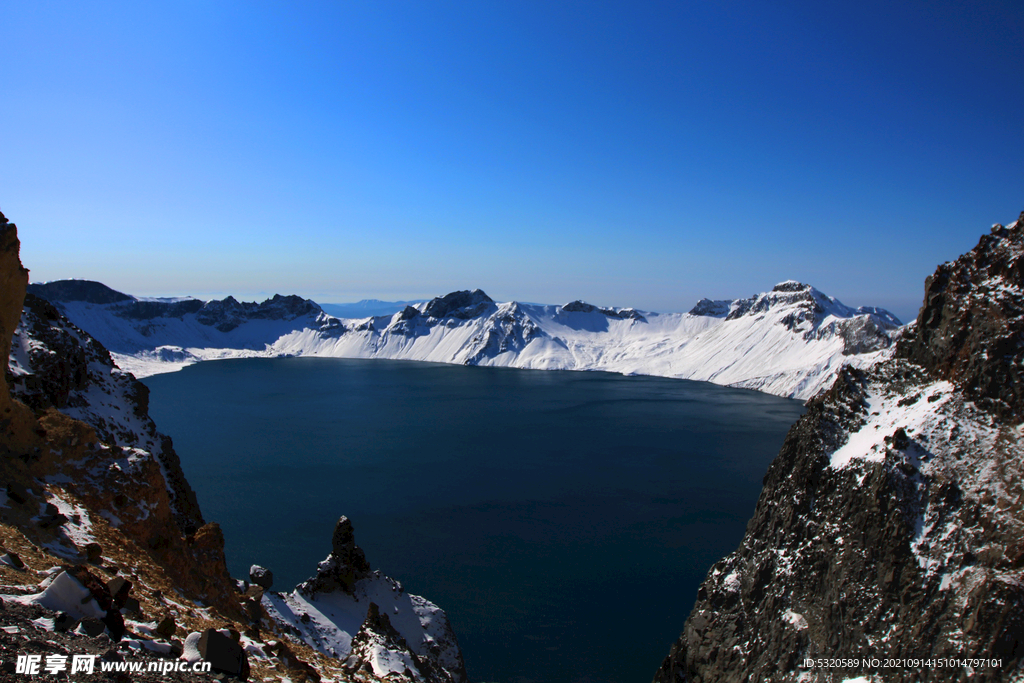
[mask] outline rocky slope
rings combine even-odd
[[[558,307],[494,301],[480,290],[456,292],[405,308],[394,315],[343,320],[327,315],[314,303],[294,297],[276,297],[261,304],[234,301],[138,300],[92,282],[65,281],[30,286],[30,291],[49,300],[78,325],[109,347],[120,365],[140,375],[171,371],[198,360],[252,356],[312,355],[334,357],[382,358],[540,369],[599,370],[700,380],[806,399],[828,384],[844,363],[868,365],[886,355],[901,323],[889,313],[877,308],[852,309],[808,285],[789,280],[769,292],[734,301],[701,301],[687,314],[642,313],[633,309],[602,308],[578,300]]]
[[[1022,396],[1019,382],[1024,345],[1024,214],[1010,227],[995,226],[972,251],[929,277],[921,313],[897,344],[893,359],[866,370],[845,369],[828,391],[808,402],[808,412],[792,429],[765,477],[764,488],[740,548],[712,568],[680,637],[654,678],[656,683],[691,681],[1017,681],[1024,680],[1024,450],[1021,440]]]
[[[262,589],[235,581],[227,573],[220,527],[205,522],[168,437],[159,434],[148,415],[148,389],[115,365],[106,348],[65,318],[53,304],[26,292],[27,272],[20,264],[16,228],[0,214],[0,345],[9,360],[0,391],[0,564],[1,680],[21,680],[14,661],[18,654],[97,655],[96,680],[127,680],[125,673],[101,673],[99,667],[126,660],[175,664],[213,663],[214,670],[239,678],[311,680],[459,683],[465,678],[458,646],[442,611],[422,598],[402,594],[411,608],[397,638],[377,604],[392,606],[396,621],[401,610],[365,587],[385,585],[391,593],[399,584],[365,567],[357,582],[360,597],[350,601],[352,626],[332,626],[335,640],[348,640],[329,652],[261,599]],[[146,320],[153,310],[199,316],[199,323],[224,334],[250,321],[279,321],[319,315],[316,305],[296,298],[277,297],[259,306],[227,300],[211,305],[189,301],[139,301],[92,282],[56,283],[50,290],[72,300],[115,306],[131,320]],[[210,680],[176,669],[166,676],[132,674],[134,680]],[[333,599],[330,590],[321,589],[321,600]],[[289,614],[300,625],[309,615]]]

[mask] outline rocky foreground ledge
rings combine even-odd
[[[865,370],[845,369],[828,391],[809,401],[807,414],[795,424],[765,478],[763,490],[741,546],[711,569],[682,633],[653,679],[656,683],[768,681],[1024,681],[1024,444],[1020,441],[1024,408],[1024,213],[1014,225],[994,227],[972,251],[928,277],[921,315],[897,343],[894,359]]]

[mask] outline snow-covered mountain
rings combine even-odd
[[[398,359],[550,370],[598,370],[699,380],[807,399],[830,382],[844,362],[865,367],[886,356],[901,324],[890,312],[875,308],[851,308],[807,285],[793,281],[782,282],[768,292],[733,301],[701,300],[690,312],[665,314],[597,307],[577,300],[562,306],[495,302],[480,290],[456,292],[405,308],[394,315],[349,319],[331,317],[312,301],[278,295],[260,304],[239,302],[230,297],[220,301],[138,299],[89,281],[63,281],[31,286],[29,291],[54,303],[73,322],[99,339],[112,353],[120,366],[140,376],[175,370],[201,360],[243,357],[306,356]]]

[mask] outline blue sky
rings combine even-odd
[[[1012,222],[1024,207],[1024,7],[1021,3],[903,2],[323,2],[50,3],[9,0],[0,6],[5,51],[0,61],[0,209],[20,227],[23,259],[36,282],[70,277],[97,279],[129,294],[264,297],[276,292],[301,294],[323,302],[430,297],[456,289],[480,287],[497,299],[561,303],[573,299],[653,310],[687,310],[698,297],[744,297],[788,278],[801,279],[852,305],[884,305],[906,319],[916,315],[927,274],[972,247],[993,222]]]

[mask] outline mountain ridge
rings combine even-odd
[[[131,298],[97,303],[60,295],[65,281],[29,286],[32,292],[45,297],[110,348],[119,364],[140,376],[174,370],[202,360],[238,357],[313,356],[359,358],[386,358],[535,369],[598,370],[699,380],[807,399],[823,387],[846,361],[866,365],[878,361],[899,334],[900,320],[881,308],[851,308],[805,284],[787,280],[768,292],[729,302],[702,300],[688,313],[661,314],[626,308],[603,308],[578,300],[559,306],[494,301],[480,290],[463,290],[405,307],[392,315],[349,319],[330,316],[313,301],[279,295],[262,303],[241,303],[232,298],[208,302],[194,300],[163,302]]]

